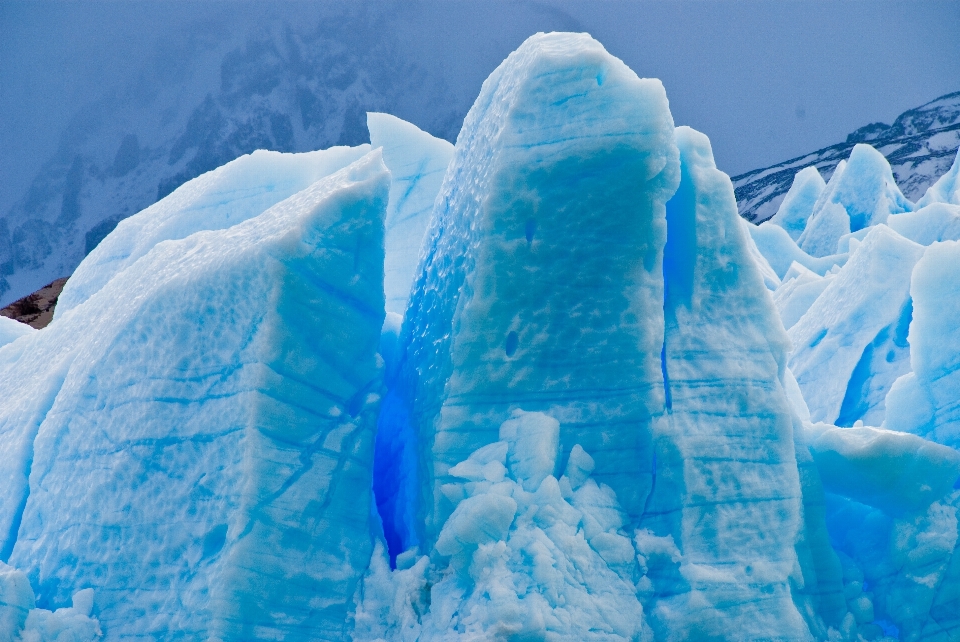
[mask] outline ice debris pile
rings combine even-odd
[[[537,34],[489,76],[453,147],[390,115],[369,114],[371,145],[301,154],[253,153],[198,178],[118,226],[87,258],[65,287],[53,324],[39,331],[0,327],[0,638],[26,641],[148,638],[215,640],[956,640],[960,633],[958,392],[960,297],[953,293],[960,231],[955,168],[916,205],[902,197],[882,157],[865,145],[825,184],[815,170],[801,172],[776,218],[756,228],[739,219],[729,178],[716,168],[707,136],[674,124],[661,82],[640,78],[586,34]]]

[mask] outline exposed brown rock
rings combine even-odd
[[[56,280],[33,293],[14,302],[0,310],[0,315],[19,321],[38,329],[46,327],[52,319],[58,298],[67,280],[67,276]]]

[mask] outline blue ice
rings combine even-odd
[[[372,145],[293,155],[256,152],[186,184],[162,201],[120,224],[71,277],[53,324],[38,332],[0,318],[0,638],[25,642],[104,639],[615,640],[952,640],[959,635],[960,381],[960,205],[956,201],[956,166],[915,207],[903,198],[881,153],[859,144],[826,184],[813,167],[800,172],[775,219],[756,228],[739,219],[730,179],[717,168],[707,136],[674,123],[662,83],[638,76],[586,34],[536,34],[489,76],[453,147],[386,113],[368,115]]]

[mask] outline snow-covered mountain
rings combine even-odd
[[[64,133],[54,156],[45,162],[24,196],[6,212],[0,212],[0,308],[69,273],[123,219],[154,203],[188,180],[256,149],[296,152],[367,142],[366,112],[387,112],[411,119],[416,114],[418,125],[437,135],[453,141],[469,104],[448,90],[440,76],[413,62],[395,34],[397,25],[378,10],[358,5],[339,9],[330,5],[308,11],[306,6],[285,12],[284,19],[269,19],[257,30],[205,36],[202,24],[190,38],[189,56],[162,49],[146,62],[140,78],[120,93],[81,109]]]
[[[790,187],[797,171],[809,166],[815,166],[825,179],[829,178],[840,161],[847,158],[857,143],[869,143],[883,154],[890,164],[899,187],[907,198],[914,201],[921,197],[927,188],[949,169],[960,144],[960,92],[954,92],[903,113],[890,125],[875,123],[862,127],[849,135],[846,141],[769,167],[751,171],[732,178],[740,214],[754,224],[768,219],[775,214]]]

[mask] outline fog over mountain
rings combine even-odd
[[[953,2],[826,3],[692,2],[379,2],[342,6],[336,3],[146,2],[128,3],[3,3],[0,7],[0,290],[1,306],[69,273],[117,222],[156,201],[187,180],[257,148],[298,151],[365,142],[364,112],[388,111],[452,142],[483,80],[505,55],[535,31],[589,31],[642,76],[661,78],[670,93],[675,119],[710,134],[720,169],[733,176],[834,143],[868,122],[891,122],[899,113],[956,89],[960,71],[960,6]]]

